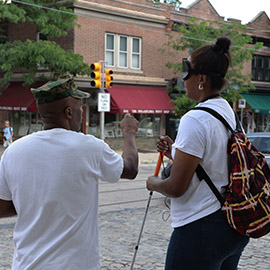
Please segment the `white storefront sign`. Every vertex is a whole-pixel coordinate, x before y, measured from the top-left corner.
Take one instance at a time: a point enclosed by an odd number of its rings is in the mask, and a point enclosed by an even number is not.
[[[238,107],[241,109],[247,108],[246,107],[246,100],[244,99],[239,99],[238,103]]]
[[[101,112],[110,112],[110,94],[108,93],[99,93],[98,96],[98,111]]]

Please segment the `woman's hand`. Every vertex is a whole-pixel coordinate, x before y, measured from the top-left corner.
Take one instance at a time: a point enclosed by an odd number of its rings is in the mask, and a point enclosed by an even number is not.
[[[146,182],[146,188],[150,191],[156,191],[155,186],[157,184],[162,180],[159,177],[155,176],[151,176],[149,177],[148,178]]]
[[[185,193],[189,186],[196,169],[200,161],[200,158],[193,156],[176,149],[174,160],[170,176],[164,180],[158,177],[152,176],[148,177],[146,184],[147,189],[151,191],[156,191],[166,196],[173,198],[180,197]]]
[[[159,152],[163,152],[167,158],[172,159],[171,152],[173,142],[174,143],[172,139],[168,136],[160,136],[158,141],[157,144],[157,151]]]

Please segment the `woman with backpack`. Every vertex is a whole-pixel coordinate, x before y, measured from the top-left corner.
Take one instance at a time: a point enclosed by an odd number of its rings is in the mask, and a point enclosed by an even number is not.
[[[159,192],[171,198],[171,215],[173,231],[168,248],[165,270],[236,270],[242,252],[249,241],[249,237],[240,234],[229,226],[222,212],[220,203],[205,181],[200,181],[196,173],[196,169],[199,164],[203,167],[221,194],[228,182],[227,147],[229,133],[221,122],[205,111],[199,110],[190,110],[181,119],[175,143],[167,136],[160,137],[157,147],[159,152],[163,152],[168,158],[173,159],[173,164],[170,176],[164,180],[154,176],[148,177],[146,189]],[[183,79],[185,83],[187,97],[197,102],[197,107],[207,107],[216,111],[225,118],[231,127],[235,128],[236,124],[234,112],[228,102],[219,96],[226,84],[225,76],[231,63],[231,59],[229,50],[231,41],[226,37],[219,37],[215,44],[203,46],[193,51],[188,59],[183,59]]]

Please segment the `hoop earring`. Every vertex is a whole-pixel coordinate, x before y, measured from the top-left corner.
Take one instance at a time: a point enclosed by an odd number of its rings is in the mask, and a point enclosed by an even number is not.
[[[203,84],[201,82],[198,87],[198,88],[201,92],[203,89]]]

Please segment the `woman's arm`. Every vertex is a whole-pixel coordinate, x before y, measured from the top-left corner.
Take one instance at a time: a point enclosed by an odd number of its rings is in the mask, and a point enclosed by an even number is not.
[[[150,176],[147,181],[147,189],[151,191],[156,191],[165,195],[169,197],[177,197],[181,196],[185,193],[189,186],[196,169],[200,161],[200,158],[187,154],[177,149],[176,151],[172,168],[171,173],[169,177],[163,180],[160,177]]]

